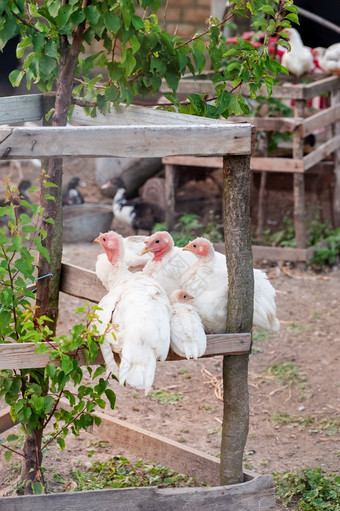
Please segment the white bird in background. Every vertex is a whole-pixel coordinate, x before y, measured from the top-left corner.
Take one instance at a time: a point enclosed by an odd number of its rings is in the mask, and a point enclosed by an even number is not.
[[[142,251],[144,250],[144,241],[148,238],[145,236],[141,236],[137,235],[123,238],[124,250],[124,259],[129,271],[133,272],[142,270],[148,261],[152,259],[152,254],[149,253],[142,255]],[[112,269],[112,265],[108,259],[106,253],[97,255],[96,266],[96,274],[104,286],[108,289],[108,282]]]
[[[169,351],[170,341],[170,303],[163,289],[152,279],[140,272],[136,273],[130,273],[124,260],[124,244],[122,236],[112,231],[104,234],[100,234],[96,240],[104,249],[112,267],[106,283],[109,291],[98,304],[101,309],[97,312],[100,323],[98,329],[100,333],[104,333],[108,324],[112,324],[115,331],[115,340],[111,332],[107,334],[101,348],[108,372],[114,371],[116,367],[111,349],[120,354],[121,360],[119,368],[119,381],[122,385],[126,382],[133,387],[140,389],[145,389],[145,395],[149,392],[153,382],[157,360],[165,360]]]
[[[340,43],[335,43],[327,48],[319,58],[319,64],[322,69],[326,72],[333,73],[340,75]]]
[[[218,263],[213,245],[206,238],[196,238],[182,249],[194,253],[198,259],[184,274],[181,281],[181,288],[194,297],[193,304],[197,310],[202,320],[206,333],[224,333],[226,324],[228,288],[228,280],[227,265],[223,266]],[[269,281],[266,274],[260,270],[254,268],[254,307],[253,324],[265,329],[275,331],[279,330],[280,325],[276,316],[275,295],[275,290]]]
[[[173,240],[170,234],[166,231],[158,231],[145,240],[145,247],[142,254],[152,253],[153,257],[146,265],[143,270],[144,274],[149,276],[156,280],[163,288],[169,296],[174,291],[180,288],[180,283],[183,273],[197,260],[193,254],[183,252],[180,248],[174,246]]]
[[[200,316],[192,304],[193,297],[181,289],[171,292],[170,301],[172,310],[170,322],[171,340],[171,348],[178,355],[183,357],[196,359],[204,354],[206,349],[206,337]]]
[[[281,64],[287,68],[290,73],[298,77],[312,70],[313,68],[313,57],[310,49],[304,45],[300,36],[297,30],[293,28],[285,29],[285,31],[289,36],[290,50],[286,52],[282,55]]]

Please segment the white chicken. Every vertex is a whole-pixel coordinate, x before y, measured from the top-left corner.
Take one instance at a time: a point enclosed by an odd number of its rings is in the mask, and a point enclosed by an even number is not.
[[[153,257],[145,266],[143,270],[144,274],[149,276],[156,280],[163,288],[169,296],[174,291],[180,288],[180,281],[183,274],[197,259],[193,254],[184,252],[179,248],[174,246],[173,240],[170,234],[166,231],[158,231],[145,240],[145,247],[142,254],[152,253]]]
[[[281,64],[287,68],[290,73],[298,77],[312,70],[313,68],[313,57],[310,49],[305,46],[304,45],[300,36],[297,30],[293,28],[289,28],[284,31],[289,35],[290,51],[285,52],[282,56],[281,60]]]
[[[193,305],[197,310],[202,320],[206,333],[224,333],[226,324],[228,288],[228,280],[227,265],[224,266],[218,263],[213,245],[207,240],[203,238],[196,238],[182,249],[194,253],[199,259],[185,273],[181,280],[181,288],[193,296]],[[269,281],[266,274],[260,270],[254,268],[254,307],[253,324],[265,329],[275,331],[279,330],[280,325],[276,316],[275,295],[275,290]]]
[[[170,300],[172,309],[170,323],[170,344],[173,351],[180,356],[195,359],[203,355],[206,349],[206,337],[200,316],[192,304],[193,297],[182,290],[176,290],[171,293]]]
[[[319,64],[322,69],[326,72],[332,73],[340,75],[340,43],[335,43],[327,48],[319,58]]]
[[[157,360],[165,360],[170,346],[170,303],[163,289],[154,280],[141,273],[130,273],[124,260],[124,244],[122,236],[111,231],[100,235],[96,240],[104,249],[112,268],[106,283],[109,291],[99,303],[98,317],[99,321],[98,329],[100,333],[104,333],[109,323],[114,326],[116,340],[111,333],[107,334],[101,348],[108,372],[115,370],[113,355],[111,349],[120,354],[121,360],[119,368],[119,381],[122,385],[126,382],[133,387],[140,389],[145,389],[145,395],[149,392],[153,382]]]
[[[145,236],[136,236],[138,235],[123,238],[124,250],[124,260],[130,272],[141,271],[146,264],[153,257],[150,253],[142,255],[142,252],[144,248],[144,242],[147,237]],[[109,276],[112,270],[112,266],[105,253],[97,255],[96,266],[96,272],[97,276],[101,281],[104,286],[108,289],[108,282]]]

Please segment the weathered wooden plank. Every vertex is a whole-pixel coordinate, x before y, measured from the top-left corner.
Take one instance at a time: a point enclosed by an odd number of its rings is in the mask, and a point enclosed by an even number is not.
[[[274,488],[271,476],[260,476],[254,480],[237,485],[208,488],[171,488],[173,489],[151,487],[108,490],[98,490],[82,492],[51,494],[35,496],[8,497],[0,499],[1,511],[44,511],[49,508],[58,511],[97,511],[99,507],[101,511],[154,511],[158,510],[175,511],[190,511],[194,509],[198,511],[212,510],[217,511],[275,511],[275,505]]]
[[[271,97],[281,99],[308,99],[326,92],[336,90],[340,88],[340,79],[336,76],[324,76],[320,79],[310,84],[296,83],[284,83],[279,86],[273,86]],[[199,79],[195,80],[191,79],[182,79],[179,83],[177,94],[204,93],[215,96],[216,93],[214,84],[212,83],[210,79]],[[248,85],[244,84],[238,89],[239,93],[245,96],[250,96]],[[160,89],[162,93],[172,92],[164,81]],[[259,96],[267,97],[267,91],[264,85],[259,91]],[[233,88],[232,82],[227,82],[227,87]]]
[[[189,156],[170,156],[162,158],[162,162],[164,165],[168,164],[172,165],[185,166],[185,165],[190,166],[194,166],[212,168],[222,168],[223,164],[223,157],[218,157],[210,156],[212,157]]]
[[[82,107],[75,106],[72,116],[71,123],[87,126],[100,125],[121,125],[125,126],[132,125],[162,125],[166,126],[177,125],[185,125],[190,126],[198,124],[199,125],[203,124],[208,125],[224,123],[227,124],[235,124],[238,120],[234,121],[222,119],[221,120],[209,119],[196,116],[176,113],[133,105],[128,106],[120,105],[118,107],[112,108],[111,112],[104,115],[98,112],[95,118],[86,115]],[[247,118],[243,122],[250,122]]]
[[[301,131],[302,138],[312,133],[316,130],[321,128],[326,127],[340,119],[340,105],[338,104],[323,110],[314,114],[303,121]]]
[[[11,344],[0,344],[0,370],[7,369],[23,369],[44,367],[51,362],[48,354],[44,353],[35,353],[38,346],[31,343],[9,343]],[[207,336],[207,346],[206,351],[202,357],[206,358],[214,356],[226,354],[231,355],[238,355],[248,353],[251,345],[251,333],[244,334],[213,334]],[[169,361],[183,359],[171,351],[166,359]],[[77,359],[81,365],[85,365],[85,358],[81,350],[77,355]],[[92,365],[102,364],[104,361],[100,352]],[[49,344],[53,347],[55,343]]]
[[[268,259],[274,261],[287,261],[304,262],[310,260],[309,253],[306,249],[289,248],[279,247],[263,246],[259,246],[253,245],[252,248],[253,256],[254,260]]]
[[[251,171],[285,172],[300,173],[304,173],[304,163],[302,160],[289,158],[263,157],[258,157],[252,156],[250,164]],[[185,166],[196,166],[210,168],[222,168],[222,157],[179,156],[170,156],[162,158],[163,164],[167,164]]]
[[[231,124],[219,123],[210,125],[204,124],[189,126],[184,125],[170,126],[85,126],[28,128],[22,127],[12,128],[12,132],[4,142],[0,142],[0,158],[12,159],[21,158],[42,158],[58,156],[63,157],[70,156],[95,157],[159,157],[171,155],[192,154],[212,155],[235,154],[250,154],[251,149],[250,144],[251,124]],[[0,127],[0,141],[3,131]]]
[[[252,171],[282,172],[299,173],[303,173],[305,168],[304,166],[304,162],[302,159],[290,158],[268,157],[251,157],[250,167]]]
[[[94,303],[98,303],[107,292],[106,288],[105,288],[97,277],[94,271],[88,270],[74,265],[62,263],[61,269],[60,292],[83,299],[88,300]]]
[[[323,159],[335,151],[340,147],[340,134],[332,138],[326,142],[322,144],[311,153],[303,157],[304,167],[306,170],[320,162]]]
[[[237,121],[242,122],[240,121],[249,122],[255,126],[257,130],[270,131],[285,132],[289,132],[293,131],[297,128],[302,124],[303,120],[302,118],[272,117],[236,117]]]
[[[37,121],[42,119],[43,111],[42,94],[31,94],[27,95],[6,97],[0,97],[0,124],[8,124],[21,123],[29,121]]]
[[[15,425],[15,424],[12,419],[10,413],[10,408],[9,406],[0,411],[0,434],[6,431]]]

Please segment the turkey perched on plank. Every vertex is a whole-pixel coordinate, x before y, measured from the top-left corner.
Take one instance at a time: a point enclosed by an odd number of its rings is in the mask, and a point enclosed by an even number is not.
[[[228,279],[227,264],[223,265],[219,264],[214,248],[210,241],[204,238],[197,238],[185,246],[183,251],[189,251],[197,256],[197,261],[183,274],[180,287],[194,297],[193,304],[197,310],[202,320],[206,333],[224,333],[226,324],[228,289]],[[275,290],[269,281],[266,274],[260,270],[254,268],[254,307],[253,324],[268,330],[277,331],[281,328],[276,315],[275,296]]]
[[[126,382],[133,387],[140,389],[145,389],[145,395],[149,392],[153,382],[157,360],[166,360],[170,343],[170,303],[163,289],[152,279],[140,272],[136,273],[130,273],[124,260],[124,244],[122,236],[117,233],[111,231],[100,235],[94,241],[100,244],[104,249],[107,257],[112,266],[112,270],[107,279],[106,284],[109,291],[101,300],[98,305],[102,310],[97,311],[100,323],[98,327],[100,333],[104,333],[108,324],[112,323],[115,334],[115,340],[111,333],[107,334],[101,348],[108,372],[114,371],[116,367],[111,349],[120,354],[121,361],[119,367],[119,381],[122,385]]]
[[[171,349],[177,354],[188,359],[192,358],[196,359],[204,354],[206,349],[206,337],[200,316],[192,304],[193,297],[182,290],[175,290],[170,297],[171,308],[172,308],[170,321],[171,337]]]

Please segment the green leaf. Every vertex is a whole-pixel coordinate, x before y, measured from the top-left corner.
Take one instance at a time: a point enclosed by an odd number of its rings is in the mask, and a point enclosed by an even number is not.
[[[104,19],[104,24],[107,29],[107,30],[111,31],[115,34],[117,33],[121,26],[122,21],[120,17],[113,13],[104,13],[103,17]]]
[[[101,14],[98,8],[94,5],[89,5],[84,8],[84,11],[86,18],[90,24],[91,26],[95,26],[98,22],[101,15]]]
[[[144,21],[138,16],[134,15],[133,17],[132,15],[132,23],[133,27],[137,30],[141,30],[144,29]]]
[[[25,74],[24,71],[17,70],[13,70],[9,75],[9,79],[13,87],[18,87],[20,84]]]
[[[18,435],[13,434],[9,434],[6,439],[8,442],[12,442],[18,440],[19,436],[18,438]]]
[[[286,19],[287,19],[299,25],[300,23],[299,24],[299,19],[297,15],[293,13],[289,13],[286,17]]]
[[[106,389],[105,392],[105,394],[107,398],[109,401],[111,409],[113,409],[115,408],[116,396],[114,392],[110,389]]]
[[[45,493],[45,490],[43,484],[39,481],[34,481],[32,484],[32,488],[34,496],[35,495],[41,495]]]
[[[44,248],[42,245],[41,239],[39,237],[35,237],[33,241],[34,244],[41,255],[49,262],[50,262],[50,256],[48,251],[45,246]]]
[[[7,462],[9,462],[12,458],[12,452],[7,450],[6,450],[4,454],[5,460]]]

